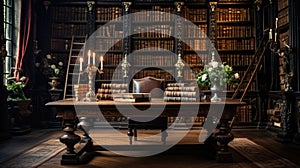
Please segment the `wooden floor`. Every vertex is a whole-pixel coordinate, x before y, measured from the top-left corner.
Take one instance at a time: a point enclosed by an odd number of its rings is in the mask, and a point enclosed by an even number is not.
[[[46,168],[49,167],[67,168],[71,167],[94,168],[121,168],[125,167],[162,168],[170,167],[174,168],[215,167],[244,167],[257,167],[252,163],[237,152],[233,150],[234,163],[226,163],[224,164],[218,163],[206,153],[203,146],[196,143],[197,131],[193,130],[180,142],[180,144],[173,147],[167,151],[157,155],[146,157],[130,157],[120,156],[111,152],[107,151],[96,152],[94,157],[88,164],[72,166],[64,165],[60,165],[60,161],[62,152],[38,167]],[[34,146],[47,139],[55,137],[59,137],[64,133],[59,129],[45,129],[41,130],[33,130],[30,134],[19,136],[12,136],[12,138],[8,140],[0,141],[0,168],[2,162],[15,157],[24,151]],[[300,166],[300,145],[297,145],[290,143],[283,144],[275,141],[272,134],[265,130],[257,130],[235,129],[233,132],[236,138],[241,137],[247,138],[273,152],[287,159]]]

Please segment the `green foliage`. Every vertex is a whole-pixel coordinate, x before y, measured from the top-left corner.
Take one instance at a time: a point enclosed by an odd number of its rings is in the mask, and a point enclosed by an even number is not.
[[[17,81],[15,77],[10,77],[8,78],[7,79],[7,84],[6,88],[8,92],[7,102],[8,101],[15,101],[24,100],[28,100],[25,95],[23,90],[25,86],[24,81],[25,83],[26,77],[21,77],[19,81]]]
[[[203,70],[197,74],[196,75],[198,84],[203,87],[212,85],[211,84],[211,83],[215,83],[219,86],[224,86],[224,84],[233,84],[234,86],[238,85],[239,81],[239,74],[234,72],[231,66],[223,64],[219,62],[214,61],[214,62],[209,63],[209,65],[205,65]]]

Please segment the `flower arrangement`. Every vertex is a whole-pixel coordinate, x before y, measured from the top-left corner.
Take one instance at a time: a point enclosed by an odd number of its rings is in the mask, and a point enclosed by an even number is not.
[[[48,55],[47,53],[46,58],[44,65],[45,70],[46,68],[45,73],[45,75],[49,76],[47,77],[52,77],[63,78],[64,76],[64,63],[62,61],[58,61],[53,57],[49,54]]]
[[[218,61],[213,61],[206,65],[205,65],[203,70],[197,74],[196,75],[197,79],[197,83],[201,86],[205,87],[206,86],[211,86],[212,84],[213,83],[221,87],[225,85],[226,84],[233,84],[233,86],[237,86],[240,78],[238,73],[234,73],[234,72],[231,66],[227,65],[224,64],[226,63],[216,62]]]

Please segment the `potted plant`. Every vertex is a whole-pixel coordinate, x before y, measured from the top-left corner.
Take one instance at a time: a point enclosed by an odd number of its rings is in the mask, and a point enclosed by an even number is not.
[[[22,77],[17,81],[15,77],[10,77],[8,78],[7,79],[7,84],[6,86],[8,94],[7,101],[10,108],[11,113],[10,113],[12,121],[11,132],[15,134],[23,134],[28,132],[32,129],[29,128],[31,127],[26,124],[25,119],[27,117],[32,113],[28,108],[31,102],[31,100],[25,96],[23,89],[24,89],[25,85],[26,77]]]

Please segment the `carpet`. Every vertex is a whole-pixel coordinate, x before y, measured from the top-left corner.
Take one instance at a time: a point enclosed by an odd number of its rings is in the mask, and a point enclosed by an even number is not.
[[[64,150],[65,150],[66,146],[60,142],[58,138],[54,138],[56,139],[50,139],[30,149],[11,159],[3,163],[0,167],[7,168],[32,168],[37,167],[55,156]]]
[[[230,144],[229,142],[229,146],[237,152],[246,158],[254,164],[259,167],[264,168],[293,168],[300,167],[287,159],[280,156],[257,144],[250,140],[246,138],[235,138]]]

